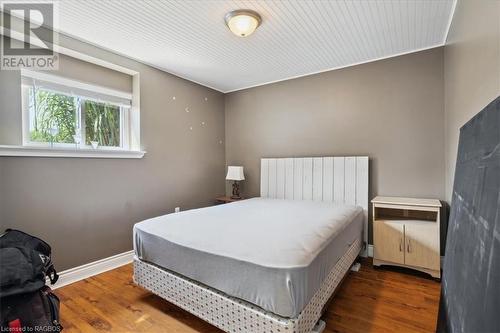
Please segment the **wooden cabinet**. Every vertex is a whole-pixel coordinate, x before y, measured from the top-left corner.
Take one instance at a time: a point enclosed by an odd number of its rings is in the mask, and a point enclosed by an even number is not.
[[[407,267],[428,273],[434,277],[440,278],[440,209],[441,205],[438,200],[387,197],[377,197],[372,200],[373,208],[374,265],[393,265]]]

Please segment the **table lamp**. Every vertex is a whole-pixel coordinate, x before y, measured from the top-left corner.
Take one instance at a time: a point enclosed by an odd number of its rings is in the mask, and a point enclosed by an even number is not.
[[[231,198],[234,199],[241,199],[239,191],[239,184],[238,182],[245,179],[243,170],[243,166],[228,166],[228,171],[226,176],[226,180],[233,180],[234,182],[232,186],[232,194]]]

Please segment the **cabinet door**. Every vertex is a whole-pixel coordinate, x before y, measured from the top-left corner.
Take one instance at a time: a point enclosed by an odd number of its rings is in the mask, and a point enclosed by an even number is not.
[[[400,264],[404,264],[404,224],[400,222],[381,220],[376,220],[374,223],[374,258],[380,260],[387,261]]]
[[[413,223],[409,221],[405,223],[405,264],[435,270],[440,270],[440,257],[439,236],[438,227],[436,222],[423,222],[421,221]]]

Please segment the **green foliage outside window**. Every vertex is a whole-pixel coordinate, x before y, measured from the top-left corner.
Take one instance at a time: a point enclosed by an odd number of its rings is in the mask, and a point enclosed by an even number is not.
[[[42,90],[36,90],[34,101],[35,112],[32,121],[33,126],[30,132],[30,140],[36,142],[47,142],[74,143],[73,135],[75,134],[76,122],[76,108],[75,97],[64,95]],[[57,128],[57,133],[53,136],[50,131]],[[33,89],[31,89],[31,94],[33,94]]]
[[[100,146],[111,146],[120,147],[120,108],[114,105],[96,102],[88,100],[84,102],[85,116],[85,122],[86,144],[90,145],[92,141],[98,141]]]
[[[75,143],[73,136],[81,129],[78,128],[82,121],[77,120],[78,115],[77,108],[82,103],[82,117],[84,121],[85,133],[79,133],[86,136],[84,141],[86,145],[91,145],[91,141],[97,141],[100,146],[105,146],[120,147],[120,107],[114,105],[88,100],[81,100],[79,104],[76,97],[44,90],[31,88],[29,97],[31,114],[30,124],[30,141],[35,142]]]

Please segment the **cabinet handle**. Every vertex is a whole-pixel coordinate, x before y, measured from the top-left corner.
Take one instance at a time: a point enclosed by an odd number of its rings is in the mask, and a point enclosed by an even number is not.
[[[410,253],[411,251],[410,245],[410,241],[408,238],[407,243],[407,252]]]
[[[402,246],[403,248],[402,243],[402,239],[400,239],[399,249],[401,253],[403,251]]]

